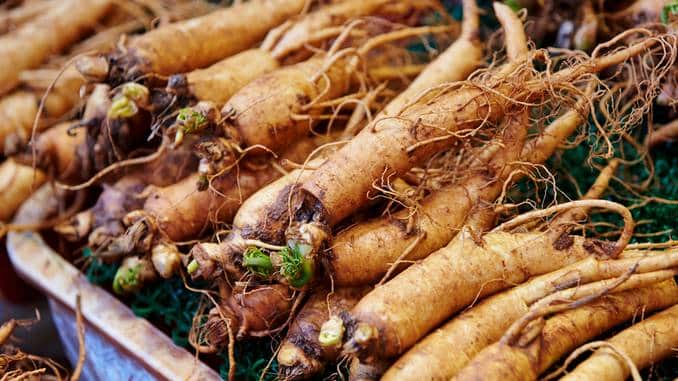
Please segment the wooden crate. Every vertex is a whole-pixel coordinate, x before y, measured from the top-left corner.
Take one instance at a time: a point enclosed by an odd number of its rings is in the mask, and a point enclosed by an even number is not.
[[[75,314],[76,295],[80,295],[82,313],[85,321],[86,333],[85,342],[87,355],[83,375],[83,380],[220,380],[218,373],[198,360],[195,355],[175,345],[170,338],[147,321],[134,315],[129,308],[105,290],[90,283],[80,271],[49,247],[37,233],[29,232],[17,233],[12,231],[7,238],[7,249],[10,259],[18,274],[48,297],[52,315],[69,360],[74,364],[77,359],[78,347]],[[51,188],[47,185],[37,191],[20,209],[14,219],[15,223],[28,223],[40,221],[49,210],[54,210],[55,200]]]

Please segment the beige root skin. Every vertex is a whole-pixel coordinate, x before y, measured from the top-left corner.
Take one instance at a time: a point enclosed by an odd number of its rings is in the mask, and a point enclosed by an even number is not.
[[[671,142],[675,142],[678,138],[678,119],[677,119],[665,125],[664,125],[653,131],[648,136],[646,144],[651,148],[661,144]]]
[[[11,319],[3,323],[0,327],[0,346],[2,346],[9,338],[16,327],[17,327],[18,323],[15,319]]]
[[[279,176],[275,169],[267,167],[259,170],[243,170],[226,174],[213,180],[211,189],[201,192],[195,189],[200,176],[196,174],[190,176],[175,184],[162,188],[154,189],[147,199],[144,205],[144,210],[148,215],[157,220],[158,226],[163,235],[172,241],[181,241],[191,238],[207,227],[210,221],[227,221],[231,219],[244,199],[257,189]]]
[[[327,288],[322,287],[314,290],[291,324],[287,334],[280,347],[277,357],[279,365],[279,378],[287,380],[294,380],[309,379],[321,373],[327,362],[336,360],[340,350],[340,346],[322,346],[318,339],[321,326],[330,316],[335,316],[351,309],[369,289],[365,288],[350,289],[346,288],[338,289],[330,293]]]
[[[576,309],[560,313],[546,320],[540,333],[528,338],[528,342],[511,345],[496,343],[482,350],[454,379],[458,381],[465,380],[475,380],[479,378],[494,379],[499,376],[504,380],[536,380],[538,376],[563,355],[585,342],[623,322],[632,318],[641,311],[651,311],[673,305],[678,301],[678,288],[672,279],[655,285],[608,295]]]
[[[236,209],[230,234],[222,240],[220,244],[204,243],[196,244],[191,251],[195,259],[200,262],[199,270],[193,276],[211,278],[220,273],[219,265],[237,277],[243,273],[243,269],[233,265],[235,259],[242,257],[243,252],[246,248],[245,240],[254,240],[275,245],[284,245],[285,229],[289,220],[287,201],[290,191],[298,181],[312,174],[312,170],[296,169],[284,175],[276,171],[278,179],[265,186],[252,190],[253,194],[242,200],[242,204]],[[283,156],[291,162],[302,162],[311,151],[303,149],[298,154]],[[316,137],[310,148],[315,148],[334,139],[332,135],[328,137]],[[316,164],[316,160],[311,160],[307,165],[312,168]],[[307,142],[301,141],[296,147],[302,148]],[[296,149],[292,148],[290,153]]]
[[[475,2],[466,0],[463,4],[464,19],[462,23],[462,33],[456,41],[434,60],[428,64],[409,86],[388,104],[376,118],[396,115],[401,109],[405,105],[426,89],[447,82],[452,82],[465,79],[470,73],[481,65],[483,50],[483,45],[479,38],[479,29],[478,9]]]
[[[262,187],[283,175],[270,162],[269,158],[253,159],[240,162],[238,169],[229,171],[212,179],[209,188],[205,191],[197,191],[195,185],[199,178],[199,174],[194,174],[177,183],[161,188],[154,189],[147,199],[143,209],[147,215],[155,219],[162,236],[172,241],[181,241],[189,239],[197,234],[211,223],[221,223],[230,222],[245,200]],[[305,139],[292,146],[282,157],[294,161],[301,161],[322,142],[324,138]]]
[[[294,115],[308,114],[312,118],[315,111],[305,110],[305,106],[313,100],[322,101],[332,99],[344,94],[348,89],[351,74],[350,69],[345,64],[337,63],[331,66],[323,77],[316,82],[308,80],[326,65],[326,57],[316,57],[292,66],[284,67],[256,79],[237,92],[222,109],[222,116],[227,118],[225,127],[227,136],[235,134],[229,132],[230,128],[238,132],[235,135],[241,144],[245,146],[260,145],[276,152],[307,134],[312,125],[309,119],[295,120]]]
[[[362,362],[357,358],[353,358],[351,361],[349,371],[349,381],[376,381],[380,379],[382,375],[389,365],[388,361],[378,361],[369,364]]]
[[[180,74],[170,77],[168,84],[168,92],[181,94],[185,92],[199,101],[208,101],[213,102],[220,108],[239,90],[256,78],[277,68],[279,64],[267,51],[260,49],[250,49],[224,59],[207,68],[195,70],[185,74]]]
[[[325,158],[319,158],[303,164],[305,169],[292,171],[289,175],[262,189],[245,202],[234,219],[234,227],[233,232],[224,242],[222,251],[227,252],[240,246],[231,244],[244,238],[249,239],[255,239],[274,244],[284,244],[284,232],[289,221],[288,208],[289,194],[294,184],[300,183],[309,178],[315,168],[324,162]],[[476,30],[477,25],[475,4],[471,0],[464,2],[469,16],[465,23],[466,37],[459,41],[428,66],[415,82],[395,100],[390,103],[394,110],[399,108],[409,100],[426,88],[442,81],[460,79],[479,64],[482,54],[482,47],[477,38]],[[449,62],[455,60],[457,56],[463,56],[468,58],[468,65],[455,66],[458,70],[449,70]]]
[[[61,181],[68,181],[74,177],[76,177],[81,165],[77,153],[77,147],[85,143],[86,135],[86,130],[83,128],[74,128],[74,122],[65,122],[54,126],[37,136],[35,144],[33,148],[28,148],[28,152],[22,154],[17,156],[17,160],[27,165],[32,165],[34,159],[33,155],[35,152],[35,158],[37,166],[51,174],[57,179]]]
[[[83,124],[90,125],[95,125],[101,123],[106,117],[107,113],[111,106],[111,99],[109,94],[111,91],[111,86],[104,84],[96,84],[94,87],[86,103],[82,118],[81,120]]]
[[[0,94],[4,94],[18,84],[20,72],[38,65],[51,55],[64,49],[79,39],[96,25],[98,19],[106,13],[114,2],[107,0],[96,0],[85,3],[75,0],[63,2],[44,14],[25,24],[10,34],[0,37]]]
[[[212,278],[219,275],[222,270],[239,277],[245,271],[238,266],[233,266],[235,258],[241,257],[247,247],[245,240],[250,239],[277,245],[284,245],[285,229],[289,220],[288,210],[285,206],[290,191],[296,182],[313,174],[311,170],[297,169],[262,187],[244,201],[235,214],[231,231],[219,244],[209,243],[199,243],[192,248],[191,255],[200,263],[199,270],[191,275],[197,277]],[[259,228],[266,225],[266,229]]]
[[[176,246],[172,244],[158,244],[153,247],[151,251],[151,260],[154,268],[158,274],[164,279],[168,279],[177,274],[178,274],[182,265],[182,260],[181,255]]]
[[[162,187],[154,187],[147,190],[148,195],[142,209],[131,211],[128,216],[141,216],[142,223],[135,218],[133,223],[129,223],[126,234],[118,234],[109,246],[109,254],[116,257],[128,253],[136,247],[137,243],[154,242],[178,242],[190,239],[212,224],[228,223],[239,209],[242,202],[259,189],[282,175],[270,159],[264,157],[241,161],[238,168],[210,179],[208,191],[197,191],[195,184],[200,179],[200,175],[194,174],[178,182]],[[191,272],[191,276],[210,278],[219,274],[217,263],[227,267],[231,260],[230,251],[211,243],[198,243],[191,251],[191,255],[197,262],[198,268]],[[323,136],[315,139],[305,139],[292,146],[282,157],[294,161],[300,161],[328,137]],[[240,254],[246,248],[238,246]],[[237,272],[236,267],[228,268]]]
[[[510,7],[502,3],[496,2],[493,5],[494,10],[497,17],[500,21],[505,35],[506,47],[506,53],[509,61],[516,64],[527,59],[528,53],[527,37],[525,33],[523,24]]]
[[[555,228],[549,233],[523,233],[514,235],[507,233],[503,236],[494,236],[504,227],[515,226],[527,219],[522,214],[482,237],[463,230],[449,245],[409,268],[384,285],[377,288],[360,301],[351,313],[358,326],[364,325],[374,332],[365,339],[358,339],[356,335],[346,343],[345,350],[350,353],[358,352],[363,356],[386,358],[399,354],[419,340],[422,336],[452,314],[470,303],[477,297],[500,290],[511,284],[522,283],[531,275],[536,275],[555,270],[571,262],[594,254],[604,257],[616,257],[630,238],[633,226],[629,211],[620,205],[600,200],[586,200],[573,202],[530,213],[540,216],[564,209],[571,209],[586,205],[619,209],[627,225],[617,244],[585,240],[580,237],[569,236],[566,230]],[[460,290],[453,299],[446,295],[450,289]],[[498,253],[507,253],[508,257],[497,259]],[[568,253],[564,259],[562,253]]]
[[[151,73],[162,75],[168,75],[185,72],[210,65],[230,55],[246,50],[263,38],[270,28],[274,27],[302,10],[305,2],[301,0],[259,0],[237,4],[231,7],[212,12],[207,15],[176,23],[170,24],[139,36],[129,39],[123,51],[119,51],[118,67],[111,68],[109,76],[119,77],[124,80],[131,80],[140,75]]]
[[[130,213],[142,212],[145,220],[154,228],[137,234],[117,234],[114,242],[120,242],[114,247],[119,247],[127,252],[133,248],[136,243],[148,240],[153,241],[157,239],[166,240],[170,242],[187,240],[196,235],[209,226],[211,219],[224,221],[229,219],[237,209],[244,197],[276,176],[276,172],[268,168],[258,170],[246,171],[226,175],[213,182],[213,190],[200,192],[195,189],[195,184],[198,178],[195,174],[187,177],[177,183],[165,187],[152,189],[141,210],[137,210]],[[129,233],[133,233],[137,226],[133,224],[127,228]]]
[[[36,1],[32,2],[27,2],[9,10],[3,10],[3,14],[0,17],[0,34],[6,33],[16,28],[42,14],[49,9],[52,5],[47,2],[41,1]]]
[[[30,92],[19,91],[0,99],[0,117],[4,121],[0,126],[0,148],[4,151],[7,139],[11,135],[20,131],[24,133],[28,133],[38,109],[38,103],[34,94]]]
[[[18,208],[32,193],[36,189],[46,181],[45,175],[40,170],[33,170],[32,167],[20,164],[10,158],[4,161],[0,166],[0,205],[3,205],[0,209],[0,221],[7,223]]]
[[[632,365],[639,369],[645,368],[675,353],[675,349],[678,344],[678,332],[675,328],[675,323],[678,319],[678,304],[654,315],[630,327],[610,338],[605,343],[609,344],[609,348],[604,346],[570,372],[560,379],[566,381],[580,380],[584,381],[588,380],[621,381],[628,379],[631,372],[628,365]],[[628,364],[616,352],[624,353],[633,364]]]
[[[326,211],[333,211],[325,216],[329,224],[333,225],[357,209],[366,201],[366,195],[372,186],[372,180],[383,175],[385,167],[389,167],[396,172],[403,172],[417,162],[418,154],[408,154],[406,148],[417,142],[411,142],[408,132],[420,115],[429,115],[428,110],[418,110],[411,113],[418,116],[410,121],[406,115],[397,118],[388,116],[377,117],[371,127],[367,127],[346,145],[333,154],[331,158],[316,170],[315,176],[302,184],[303,192],[315,196],[323,195],[319,200]],[[447,70],[445,80],[452,81],[465,79],[479,65],[477,41],[461,37],[449,48],[457,53],[453,70]],[[415,81],[423,84],[440,83],[436,80],[424,77],[440,74],[440,65],[434,65],[429,67]],[[391,107],[400,112],[407,97],[413,94],[406,94]],[[328,189],[338,189],[347,190],[347,184],[351,184],[351,192],[342,192],[341,197],[336,196]],[[425,149],[427,158],[435,151],[436,144],[429,144]],[[399,165],[391,165],[370,164],[376,159]],[[418,137],[426,141],[428,134],[422,126],[422,135]],[[365,173],[365,168],[369,168],[369,172]],[[394,148],[403,146],[402,150]],[[445,53],[446,58],[452,57]]]
[[[30,140],[34,121],[38,112],[38,107],[45,91],[56,77],[57,69],[44,69],[36,72],[45,72],[50,79],[47,83],[34,84],[29,81],[23,85],[29,89],[17,91],[0,100],[0,119],[8,121],[0,126],[0,153],[4,149],[6,153],[12,154],[18,151]],[[60,118],[73,109],[80,99],[79,94],[80,87],[84,84],[85,80],[74,67],[70,66],[65,69],[54,83],[50,91],[47,95],[37,127],[37,132],[41,131],[50,126]],[[6,146],[6,142],[11,142],[10,146]]]
[[[337,35],[329,35],[323,38],[323,33],[331,29],[341,30],[340,25],[344,24],[347,20],[376,13],[383,5],[391,2],[391,0],[349,0],[323,6],[312,12],[299,15],[294,18],[288,18],[285,23],[271,30],[259,48],[250,49],[227,58],[207,68],[195,70],[189,73],[172,76],[169,81],[168,91],[177,93],[186,92],[198,100],[208,100],[216,103],[221,107],[240,89],[259,76],[277,69],[283,63],[288,64],[287,56],[293,53],[300,55],[305,49],[306,45],[324,41]]]
[[[493,182],[492,170],[472,177],[460,184],[452,184],[437,191],[421,201],[418,211],[415,233],[408,233],[403,222],[411,212],[407,210],[395,213],[390,219],[377,219],[373,221],[358,224],[340,233],[335,237],[332,248],[334,254],[327,260],[333,270],[334,281],[341,285],[356,285],[376,281],[411,245],[415,245],[404,259],[411,260],[421,259],[449,242],[460,228],[472,206],[480,201],[492,201],[501,191],[505,177],[511,172],[511,167],[505,165],[516,158],[507,147],[502,157],[494,160],[495,167],[499,168],[499,172]],[[560,142],[572,133],[581,122],[586,113],[578,110],[585,102],[581,101],[574,109],[565,113],[547,127],[541,135],[525,144],[521,154],[522,160],[534,163],[540,163],[546,160],[555,150]],[[514,19],[513,12],[498,4],[498,9],[507,14],[502,14],[503,22],[507,29],[507,41],[511,62],[518,62],[526,57],[527,51],[524,33]],[[520,143],[519,134],[515,134],[509,141],[513,144]],[[519,177],[514,177],[512,181],[517,181]],[[363,255],[369,251],[371,255]]]
[[[347,0],[326,5],[311,13],[299,16],[297,20],[289,20],[287,25],[282,25],[281,28],[285,28],[280,39],[273,33],[268,34],[271,38],[267,38],[261,46],[265,47],[270,46],[271,55],[281,60],[295,52],[302,50],[306,44],[312,45],[323,33],[333,27],[341,25],[352,19],[373,14],[379,14],[393,1],[389,0]],[[402,1],[403,9],[399,10],[399,14],[407,14],[418,1]]]
[[[479,40],[478,25],[478,9],[474,2],[464,1],[464,20],[462,26],[462,35],[448,49],[429,65],[423,71],[408,88],[391,102],[376,119],[375,129],[381,118],[386,125],[391,121],[397,124],[402,121],[388,118],[398,115],[406,105],[419,96],[425,90],[445,82],[461,81],[480,65],[482,60],[482,44]],[[518,25],[511,30],[511,60],[521,59],[526,52],[525,36],[522,30],[522,26]],[[511,12],[500,20],[506,25],[513,25],[514,18]],[[312,194],[317,193],[315,177],[310,183],[304,182],[311,188],[305,188]],[[352,201],[344,200],[346,207],[355,207]],[[342,152],[348,151],[348,146],[341,149],[335,156],[340,156]],[[369,128],[361,133],[358,138],[368,135]],[[343,212],[335,221],[346,216]],[[436,208],[443,203],[432,203]],[[402,252],[406,245],[395,251]],[[333,160],[329,160],[324,166],[328,166]],[[441,242],[436,247],[442,246],[446,242]],[[378,143],[376,147],[383,147]],[[387,143],[384,147],[389,147]]]
[[[591,0],[585,0],[582,4],[579,10],[580,12],[580,20],[579,25],[573,36],[573,44],[575,49],[586,51],[590,51],[595,45],[597,41],[597,33],[599,26],[598,16],[596,14]]]

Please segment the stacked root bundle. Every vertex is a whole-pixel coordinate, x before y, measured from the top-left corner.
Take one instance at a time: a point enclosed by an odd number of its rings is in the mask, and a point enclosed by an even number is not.
[[[331,25],[328,15],[333,23],[343,22],[349,17],[382,13],[390,18],[412,17],[425,9],[408,4],[346,2],[321,7],[271,31],[261,47],[231,56],[209,68],[170,77],[165,88],[156,88],[132,82],[125,83],[112,90],[108,84],[98,84],[89,99],[80,126],[93,127],[76,147],[67,149],[77,156],[75,174],[83,174],[92,168],[101,170],[86,182],[76,185],[60,185],[67,190],[79,190],[119,173],[132,172],[106,192],[92,209],[78,214],[56,228],[68,239],[77,242],[85,239],[98,257],[119,262],[124,256],[135,255],[125,260],[114,282],[114,289],[120,293],[132,291],[156,277],[147,272],[133,269],[155,267],[163,278],[175,275],[184,259],[176,245],[206,235],[231,222],[240,205],[253,193],[304,161],[315,150],[340,138],[337,128],[346,125],[360,126],[362,114],[370,114],[382,101],[391,98],[394,90],[385,91],[385,84],[375,86],[370,71],[374,67],[381,69],[396,69],[402,60],[413,60],[402,48],[403,44],[429,36],[454,34],[455,25],[405,27],[384,19],[373,19],[374,25],[359,19],[340,25]],[[134,168],[145,166],[139,173],[148,172],[148,166],[165,167],[171,164],[168,158],[183,151],[193,151],[200,160],[197,171],[178,182],[167,184],[146,181],[147,189],[139,191]],[[106,148],[124,133],[125,145],[155,134],[149,120],[159,120],[166,111],[177,118],[158,125],[159,145],[150,155],[122,159]],[[291,44],[302,53],[310,47],[298,37],[300,27],[328,32],[325,38],[312,40],[321,44],[327,39],[328,52],[320,52],[295,64],[276,68],[289,62],[282,59],[293,51],[290,47],[274,57],[268,53],[285,44]],[[264,71],[250,73],[252,81],[238,74],[256,54],[269,57],[276,64]],[[215,75],[224,80],[209,81],[210,91],[188,96],[177,89],[178,83],[190,80],[190,86],[204,84]],[[160,114],[156,107],[143,108],[150,100],[165,96],[173,98]],[[227,91],[234,92],[221,111],[216,108],[218,100],[210,97],[210,93],[224,98]],[[193,107],[172,109],[174,102],[197,102]],[[129,200],[114,208],[103,207],[118,199]],[[61,181],[72,181],[73,177],[62,176]],[[269,116],[271,106],[278,111]],[[162,172],[173,173],[171,169],[164,168]],[[50,151],[48,145],[39,153]],[[243,81],[231,81],[234,76]],[[386,60],[384,53],[392,54]]]
[[[7,16],[22,15],[1,38],[5,52],[2,65],[8,66],[3,72],[6,77],[2,82],[4,96],[0,100],[0,115],[3,121],[0,131],[0,155],[13,157],[2,164],[2,187],[7,203],[3,209],[2,221],[7,221],[18,207],[46,178],[44,171],[52,178],[71,178],[77,170],[75,146],[83,140],[74,120],[78,117],[87,97],[94,89],[73,65],[73,61],[84,54],[111,49],[122,36],[150,28],[155,17],[160,17],[161,24],[208,12],[214,7],[203,3],[160,1],[148,7],[126,2],[116,4],[106,1],[88,1],[81,4],[65,3],[58,6],[38,7],[43,2],[27,2],[12,8]],[[44,136],[37,136],[44,131]]]
[[[2,225],[8,230],[54,228],[60,247],[84,253],[84,267],[103,266],[113,270],[104,284],[129,302],[147,290],[173,283],[194,291],[200,302],[185,340],[202,356],[227,358],[229,379],[243,378],[236,355],[242,342],[273,337],[277,377],[288,380],[317,378],[347,367],[351,379],[537,379],[568,358],[553,376],[572,371],[567,377],[629,376],[669,355],[676,336],[661,332],[674,318],[678,292],[674,279],[678,265],[674,242],[646,245],[629,243],[644,236],[633,229],[648,225],[626,201],[649,190],[655,168],[646,149],[660,150],[675,139],[675,72],[678,43],[671,9],[641,0],[627,8],[587,1],[570,10],[561,2],[519,2],[528,9],[521,12],[499,2],[482,11],[473,0],[461,1],[461,21],[447,19],[445,9],[435,1],[351,0],[324,2],[293,0],[251,0],[223,8],[189,2],[109,2],[97,0],[71,14],[26,2],[6,14],[6,39],[36,47],[11,54],[0,89],[8,94],[0,100],[0,112],[10,123],[0,127],[0,143],[8,158],[0,167],[0,185],[1,219],[6,220],[39,184],[51,182],[61,200],[59,213],[38,226]],[[559,186],[570,179],[556,167],[565,154],[580,149],[587,151],[578,166],[594,167],[598,176],[587,191],[566,194]],[[69,17],[61,42],[36,24]],[[480,23],[486,13],[498,19],[499,32]],[[627,174],[641,165],[650,173],[642,179]],[[660,197],[644,197],[642,203],[676,203]],[[591,350],[593,354],[575,367],[572,360]],[[663,310],[647,320],[637,321],[638,310],[648,314]],[[609,334],[631,320],[638,324]]]

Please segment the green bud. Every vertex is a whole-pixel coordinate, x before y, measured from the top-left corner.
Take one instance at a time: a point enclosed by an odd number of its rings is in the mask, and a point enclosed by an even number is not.
[[[140,285],[139,278],[139,273],[141,268],[140,264],[136,266],[132,267],[121,266],[116,273],[113,282],[113,289],[115,293],[121,295],[136,291]]]
[[[660,17],[662,23],[664,24],[668,24],[669,22],[670,14],[674,15],[678,14],[678,1],[676,0],[672,1],[663,7]]]
[[[198,270],[200,266],[198,262],[194,259],[187,265],[187,271],[189,274],[193,274],[194,273]]]
[[[340,345],[345,331],[345,328],[342,319],[335,315],[333,315],[329,320],[324,323],[321,327],[318,339],[321,345],[326,347],[331,346],[336,346]]]
[[[122,85],[121,90],[122,96],[126,97],[138,104],[147,104],[150,96],[148,88],[144,86],[133,82],[129,82]]]
[[[128,98],[124,96],[120,96],[114,99],[108,111],[107,116],[110,119],[120,119],[129,118],[137,114],[138,110],[137,105],[133,101]]]
[[[520,4],[519,4],[517,0],[504,0],[504,2],[503,3],[509,7],[515,12],[517,12],[522,8]]]
[[[287,280],[292,287],[300,288],[306,285],[314,276],[314,263],[308,256],[303,254],[300,245],[294,245],[291,247],[287,247],[280,251],[281,263],[281,267],[280,272]]]
[[[180,127],[184,132],[189,134],[197,131],[206,127],[208,121],[206,116],[199,112],[189,107],[180,110],[177,117],[177,121]]]
[[[243,266],[253,273],[259,276],[264,278],[268,278],[273,272],[273,266],[269,255],[265,253],[258,248],[254,247],[249,247],[243,254]]]

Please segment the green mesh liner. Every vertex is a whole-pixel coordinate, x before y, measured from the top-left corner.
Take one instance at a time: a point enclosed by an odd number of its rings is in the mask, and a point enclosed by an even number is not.
[[[105,287],[109,287],[112,283],[119,265],[117,264],[107,264],[99,259],[92,256],[92,252],[90,248],[85,248],[82,255],[86,258],[91,258],[91,263],[90,261],[85,270],[85,274],[89,281],[94,284]]]
[[[557,173],[557,184],[560,191],[569,199],[575,200],[580,197],[570,179],[576,179],[581,192],[585,192],[593,183],[598,174],[597,170],[586,164],[589,152],[589,148],[583,144],[575,148],[565,151],[557,157],[549,160],[548,166]],[[637,236],[633,237],[633,242],[663,242],[675,236],[677,223],[678,205],[655,202],[651,202],[641,207],[630,210],[636,222],[642,222],[634,229]],[[648,190],[639,193],[643,196],[654,197],[672,200],[678,200],[678,155],[672,152],[676,147],[660,146],[651,152],[655,168],[654,180]],[[629,205],[639,202],[639,198],[631,193],[617,182],[612,181],[608,191],[603,198]],[[650,171],[643,165],[636,165],[631,168],[623,166],[617,171],[617,176],[631,183],[637,184],[648,178]],[[592,217],[592,221],[608,221],[619,225],[622,219],[614,214],[596,214]],[[630,146],[624,146],[627,153],[634,152]],[[644,234],[664,232],[655,236],[643,236]],[[562,174],[569,173],[569,177]]]
[[[147,319],[168,333],[176,345],[191,349],[188,342],[188,333],[191,327],[193,317],[198,310],[200,295],[186,289],[180,277],[175,277],[168,280],[162,280],[145,286],[141,291],[123,298],[136,315]],[[101,286],[112,292],[111,286],[119,264],[107,264],[94,258],[84,273],[91,283]],[[91,250],[85,249],[84,256],[91,256]],[[198,284],[193,287],[203,286]]]
[[[270,340],[254,340],[236,344],[235,352],[236,368],[236,373],[235,378],[238,380],[259,380],[262,373],[266,367],[274,353],[274,343]],[[226,380],[228,377],[229,363],[227,354],[225,351],[219,354],[219,358],[222,362],[219,368],[220,375]],[[273,361],[266,373],[264,380],[275,380],[277,373],[277,362]]]
[[[135,314],[154,322],[161,322],[164,327],[169,330],[170,336],[177,345],[189,348],[188,334],[192,324],[192,320],[198,309],[200,301],[199,295],[185,288],[182,279],[177,277],[167,280],[162,280],[154,283],[150,286],[143,289],[131,297],[129,304]]]

